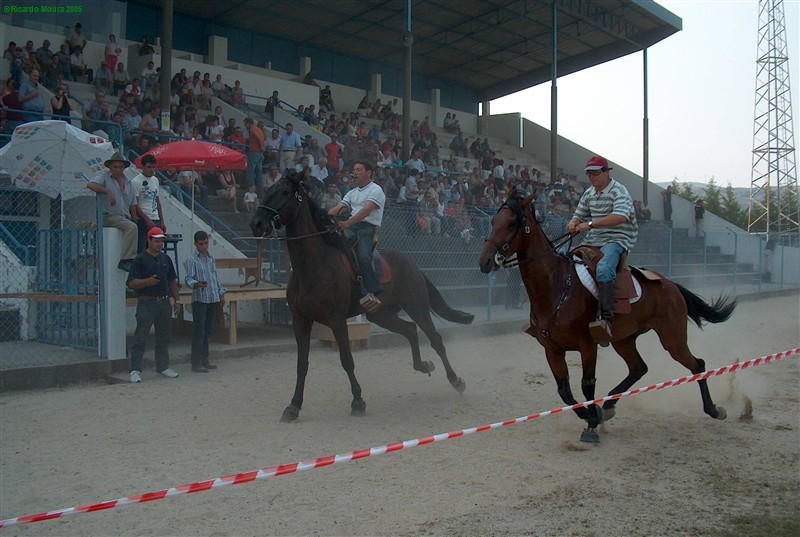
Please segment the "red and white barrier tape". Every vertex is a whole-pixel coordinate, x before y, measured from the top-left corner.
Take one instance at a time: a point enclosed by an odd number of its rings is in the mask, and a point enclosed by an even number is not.
[[[625,397],[678,385],[689,382],[693,382],[776,361],[800,352],[800,348],[793,348],[782,352],[753,359],[647,386],[573,405],[566,406],[513,419],[461,430],[393,443],[377,447],[356,450],[343,454],[326,456],[303,462],[296,462],[179,486],[122,498],[18,517],[0,520],[0,528],[58,518],[69,515],[98,511],[142,503],[214,489],[218,489],[342,463],[443,441],[463,436],[526,422],[542,417]]]

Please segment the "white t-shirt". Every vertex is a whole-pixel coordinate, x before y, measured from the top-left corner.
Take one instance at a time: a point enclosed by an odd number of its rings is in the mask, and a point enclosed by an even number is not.
[[[345,195],[342,201],[349,207],[352,215],[357,214],[365,205],[367,201],[371,201],[377,205],[377,208],[372,211],[363,221],[377,226],[381,226],[385,201],[385,194],[379,185],[372,181],[365,186],[354,188],[348,191]]]
[[[148,178],[140,173],[131,182],[136,203],[141,212],[151,220],[159,220],[158,207],[157,202],[159,191],[159,181],[155,176]]]
[[[249,192],[249,191],[244,193],[244,201],[247,202],[256,202],[257,200],[257,193],[255,192]]]

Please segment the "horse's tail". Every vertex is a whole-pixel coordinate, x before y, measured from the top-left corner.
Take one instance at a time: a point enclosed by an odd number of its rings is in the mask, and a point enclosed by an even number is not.
[[[726,321],[732,314],[736,306],[736,300],[729,297],[719,297],[710,304],[706,303],[701,297],[693,293],[679,284],[675,284],[678,288],[687,306],[687,316],[696,323],[699,328],[702,328],[703,321],[714,323],[720,323]]]
[[[443,319],[460,324],[471,324],[474,318],[474,315],[451,308],[446,302],[438,290],[428,278],[423,275],[427,285],[430,302],[433,312]]]

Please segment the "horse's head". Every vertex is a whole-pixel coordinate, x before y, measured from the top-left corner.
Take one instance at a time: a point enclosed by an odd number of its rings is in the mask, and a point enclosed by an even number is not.
[[[251,219],[250,226],[254,236],[261,237],[269,234],[285,225],[291,224],[297,217],[298,210],[304,198],[308,193],[308,188],[301,174],[293,171],[282,177],[266,190],[263,201],[259,204]]]
[[[525,235],[530,232],[527,222],[527,215],[531,208],[532,195],[523,198],[516,191],[512,190],[506,203],[502,205],[492,219],[492,228],[490,234],[485,240],[484,246],[480,254],[479,261],[480,268],[483,273],[488,273],[503,266],[512,266],[522,247]]]

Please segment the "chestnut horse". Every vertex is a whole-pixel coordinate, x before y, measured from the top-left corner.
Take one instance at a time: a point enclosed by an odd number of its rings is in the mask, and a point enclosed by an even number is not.
[[[253,214],[250,224],[253,234],[261,237],[285,226],[287,247],[292,268],[287,290],[288,303],[291,311],[293,328],[298,348],[296,388],[290,405],[284,411],[280,421],[291,422],[296,420],[302,407],[310,344],[310,334],[313,322],[318,322],[331,328],[339,349],[341,363],[350,381],[352,396],[351,415],[364,416],[366,407],[360,387],[354,373],[354,363],[348,336],[347,319],[365,312],[359,303],[360,286],[343,259],[344,240],[332,218],[311,199],[308,185],[299,174],[293,172],[279,180],[266,191],[264,199]],[[449,362],[443,342],[433,323],[430,311],[451,322],[471,324],[473,315],[450,308],[436,288],[411,261],[396,251],[380,251],[390,269],[391,279],[383,284],[384,291],[380,296],[382,305],[375,313],[366,313],[367,320],[405,337],[411,345],[413,369],[429,375],[436,368],[431,361],[421,361],[417,327],[421,328],[442,360],[449,383],[461,394],[467,385],[454,371]],[[403,320],[397,315],[403,309],[414,322]]]
[[[589,333],[589,323],[596,318],[597,300],[579,283],[574,260],[556,252],[537,220],[531,203],[532,195],[521,199],[513,191],[510,198],[498,211],[492,220],[492,229],[479,258],[480,269],[485,274],[497,269],[515,255],[531,305],[529,333],[544,347],[546,358],[556,381],[558,393],[567,405],[577,404],[571,391],[565,351],[579,351],[582,365],[581,389],[586,400],[595,400],[597,345]],[[626,391],[648,371],[636,347],[637,337],[650,330],[655,330],[663,347],[674,359],[695,374],[705,371],[704,361],[693,356],[687,345],[687,317],[702,328],[703,321],[718,323],[727,320],[737,304],[721,297],[710,305],[687,289],[667,279],[653,280],[637,276],[642,291],[640,299],[631,305],[631,313],[614,316],[611,345],[628,365],[628,375],[608,393],[612,395]],[[577,409],[576,414],[589,423],[580,441],[596,443],[599,439],[596,429],[600,423],[613,417],[617,400],[604,402],[602,410],[595,405]],[[721,420],[726,418],[725,409],[713,404],[705,379],[699,383],[705,414]]]

